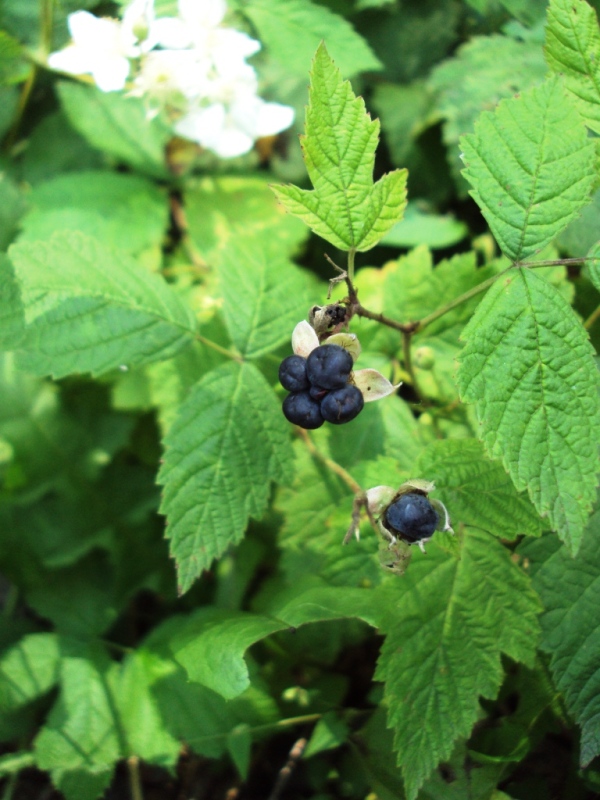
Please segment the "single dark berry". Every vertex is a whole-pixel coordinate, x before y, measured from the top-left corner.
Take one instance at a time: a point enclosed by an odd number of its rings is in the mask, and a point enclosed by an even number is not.
[[[310,384],[328,390],[341,388],[347,384],[353,365],[352,357],[342,346],[332,344],[319,346],[310,353],[307,359],[307,373]]]
[[[279,379],[282,386],[287,390],[291,392],[301,392],[309,389],[310,385],[307,375],[306,368],[306,359],[299,355],[291,355],[283,360],[279,368]]]
[[[387,528],[401,538],[411,543],[426,539],[432,536],[439,522],[439,515],[425,495],[417,493],[409,493],[403,495],[390,505],[385,512],[384,521]]]
[[[308,392],[290,393],[285,399],[282,406],[283,412],[288,421],[305,429],[315,429],[320,427],[324,422],[319,403],[310,397]]]
[[[318,386],[310,386],[309,393],[312,398],[320,402],[327,394],[329,391]]]
[[[364,399],[362,394],[358,388],[352,384],[348,384],[342,388],[332,391],[328,393],[321,403],[321,413],[325,420],[335,424],[343,424],[350,421],[356,417],[364,407]]]

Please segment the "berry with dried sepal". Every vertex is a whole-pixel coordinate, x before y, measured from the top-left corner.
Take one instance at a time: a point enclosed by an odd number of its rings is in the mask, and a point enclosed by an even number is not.
[[[321,413],[320,404],[311,397],[308,392],[290,393],[285,399],[282,407],[284,415],[288,421],[301,427],[310,430],[319,428],[323,425],[324,419]]]
[[[398,537],[410,543],[414,543],[431,538],[439,523],[439,515],[425,495],[414,492],[410,492],[401,496],[387,507],[383,515],[386,528]]]
[[[349,352],[339,345],[334,344],[326,345],[316,347],[307,358],[307,376],[312,386],[328,390],[339,389],[345,386],[348,382],[353,365],[353,359]]]
[[[290,392],[300,392],[308,390],[311,386],[307,376],[306,363],[306,359],[301,356],[294,354],[284,359],[279,368],[279,380],[282,386]]]
[[[348,422],[355,418],[364,407],[364,399],[362,393],[353,384],[349,384],[339,389],[329,392],[323,399],[321,403],[321,413],[325,420],[333,424],[343,424]]]

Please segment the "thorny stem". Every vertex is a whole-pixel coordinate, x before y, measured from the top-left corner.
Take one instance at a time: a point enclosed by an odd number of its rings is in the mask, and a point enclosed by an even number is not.
[[[336,462],[323,455],[316,447],[310,438],[306,430],[297,428],[299,435],[303,440],[312,456],[323,463],[328,469],[337,475],[342,479],[355,495],[364,493],[360,486],[347,471]]]
[[[129,775],[129,780],[132,800],[144,800],[139,769],[139,758],[136,756],[130,756],[127,760],[127,764]]]

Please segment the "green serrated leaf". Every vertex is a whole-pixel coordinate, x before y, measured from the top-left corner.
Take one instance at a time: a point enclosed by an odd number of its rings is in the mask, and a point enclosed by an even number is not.
[[[328,8],[306,0],[250,0],[243,8],[243,13],[248,16],[257,29],[261,41],[285,71],[304,76],[311,59],[320,42],[324,41],[343,72],[349,76],[365,71],[380,70],[381,64],[367,43],[344,18],[331,12]]]
[[[577,558],[573,559],[564,546],[547,555],[544,539],[527,548],[526,554],[533,562],[542,560],[541,567],[534,572],[533,584],[546,608],[541,620],[543,634],[541,648],[551,655],[550,666],[558,689],[562,694],[569,710],[582,729],[580,760],[583,767],[600,754],[600,623],[597,612],[600,601],[600,511],[596,511],[590,520]]]
[[[153,120],[148,120],[144,101],[119,92],[103,92],[95,87],[69,82],[60,82],[57,88],[62,107],[72,125],[91,145],[117,160],[155,177],[163,179],[169,177],[165,162],[165,147],[172,135],[168,126],[158,117]]]
[[[193,313],[161,278],[144,269],[128,257],[109,250],[93,238],[74,232],[58,232],[49,242],[19,243],[11,247],[10,254],[20,286],[27,326],[21,346],[24,351],[21,362],[29,371],[61,377],[70,373],[89,372],[95,375],[123,365],[142,364],[170,357],[192,340],[196,327]]]
[[[185,592],[200,574],[231,545],[241,540],[249,517],[260,517],[267,504],[270,480],[286,481],[290,475],[290,450],[287,425],[272,389],[252,364],[228,363],[216,369],[201,379],[185,401],[165,440],[166,452],[158,480],[165,486],[161,510],[168,518],[168,536],[171,541],[171,551],[177,562],[179,589]]]
[[[271,243],[270,236],[248,236],[231,239],[222,254],[219,269],[220,286],[224,301],[223,312],[232,341],[246,358],[255,358],[271,351],[291,338],[294,327],[305,316],[313,298],[314,283],[309,273],[300,269],[281,254],[280,245]]]
[[[306,133],[301,140],[308,173],[315,189],[310,192],[291,185],[272,187],[275,194],[287,211],[299,217],[316,233],[343,250],[369,251],[401,219],[406,205],[406,170],[395,170],[373,183],[374,158],[379,136],[379,121],[368,118],[363,100],[355,96],[348,81],[344,81],[322,43],[314,58],[306,119]]]
[[[270,598],[266,615],[212,608],[200,609],[187,619],[170,640],[169,645],[177,662],[184,667],[190,680],[198,682],[228,699],[236,698],[250,686],[249,672],[243,655],[251,645],[274,633],[290,627],[297,627],[310,623],[345,618],[359,617],[372,625],[378,624],[382,611],[373,603],[374,597],[370,590],[349,588],[342,592],[336,587],[327,586],[313,576],[305,584],[299,584]]]
[[[551,0],[548,9],[546,32],[545,55],[550,69],[564,77],[565,85],[588,126],[596,133],[600,133],[600,32],[596,13],[589,3],[582,0]]]
[[[545,76],[546,68],[539,44],[514,39],[496,34],[491,36],[476,36],[458,48],[456,55],[438,65],[431,73],[429,86],[438,93],[434,108],[443,118],[443,136],[451,169],[461,196],[467,193],[467,183],[461,175],[462,164],[458,144],[460,135],[472,132],[475,122],[482,111],[494,108],[502,99],[510,97],[542,81]]]
[[[31,68],[23,56],[23,51],[19,42],[4,31],[0,29],[0,86],[9,85],[23,81],[27,76]]]
[[[445,504],[455,528],[459,523],[480,527],[501,538],[512,539],[522,534],[541,535],[543,524],[527,497],[518,494],[510,478],[499,463],[490,460],[485,456],[483,447],[478,441],[470,439],[453,440],[449,439],[432,443],[422,453],[417,461],[416,474],[436,483],[436,491],[432,496],[441,500]]]
[[[167,200],[163,192],[147,180],[138,176],[109,172],[88,171],[61,175],[41,184],[33,190],[29,197],[30,210],[22,221],[20,241],[49,240],[54,232],[60,230],[77,230],[109,243],[111,247],[128,253],[137,254],[147,249],[160,247],[168,221],[168,211]]]
[[[266,181],[256,177],[238,176],[219,176],[215,177],[205,177],[188,187],[184,197],[186,216],[190,235],[196,248],[206,263],[218,266],[223,250],[232,239],[251,234],[268,236],[272,247],[278,246],[280,254],[293,255],[307,234],[305,226],[298,220],[286,214],[275,201]]]
[[[526,489],[541,516],[548,516],[550,523],[573,553],[577,552],[590,509],[595,498],[599,417],[596,368],[587,335],[570,307],[557,290],[531,270],[521,269],[494,283],[462,334],[466,345],[461,355],[457,377],[460,392],[464,402],[474,402],[481,427],[481,436],[490,457],[501,458],[519,492]]]
[[[537,617],[539,604],[526,576],[514,565],[498,541],[480,530],[466,529],[460,560],[447,556],[431,545],[425,558],[417,554],[401,582],[389,582],[377,590],[388,604],[389,616],[381,625],[386,635],[375,678],[384,681],[389,725],[395,729],[395,742],[409,800],[414,800],[420,787],[437,764],[450,756],[456,739],[468,736],[478,715],[479,697],[494,698],[503,678],[501,652],[531,665],[539,632]]]
[[[105,787],[110,778],[114,764],[124,754],[115,721],[115,709],[112,695],[118,672],[118,664],[109,660],[103,648],[98,645],[85,646],[64,640],[62,647],[61,676],[61,694],[34,743],[36,762],[39,767],[50,771],[56,784],[63,790],[62,781],[67,780],[69,773],[89,773],[92,784],[94,775]],[[98,795],[82,791],[81,796],[94,800]]]
[[[41,633],[26,636],[2,654],[0,661],[0,710],[5,714],[48,692],[56,683],[58,679],[59,652],[56,635],[48,633]]]
[[[473,188],[470,192],[478,204],[503,252],[513,261],[521,261],[533,255],[553,240],[580,211],[588,201],[593,184],[596,157],[593,142],[589,139],[578,115],[559,80],[555,78],[514,98],[501,102],[495,112],[482,114],[475,126],[475,133],[460,138],[466,167],[463,173]]]

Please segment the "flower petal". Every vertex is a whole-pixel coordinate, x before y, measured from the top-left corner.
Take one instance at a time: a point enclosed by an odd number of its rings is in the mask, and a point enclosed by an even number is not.
[[[315,348],[319,346],[319,342],[317,334],[307,321],[303,320],[295,326],[292,336],[292,349],[295,354],[307,357]]]
[[[342,347],[350,353],[354,362],[357,360],[361,352],[361,346],[357,337],[355,334],[343,333],[339,333],[331,336],[326,339],[322,344],[335,344]]]
[[[290,127],[295,118],[295,112],[292,107],[276,103],[261,102],[256,123],[256,137],[268,136],[277,134]]]
[[[387,396],[397,390],[401,383],[394,385],[380,373],[377,370],[371,369],[356,370],[353,374],[353,382],[359,389],[363,395],[365,402],[369,402],[377,400]]]

